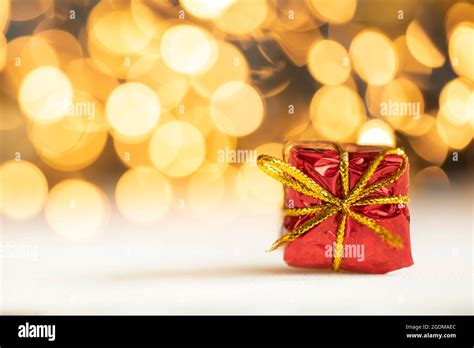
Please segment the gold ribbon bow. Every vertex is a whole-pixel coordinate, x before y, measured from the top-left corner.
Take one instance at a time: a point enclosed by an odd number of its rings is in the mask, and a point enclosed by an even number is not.
[[[379,189],[397,181],[405,171],[407,167],[407,156],[401,148],[386,150],[376,155],[366,171],[351,191],[349,193],[349,166],[348,153],[339,147],[338,150],[340,155],[339,168],[342,186],[343,198],[336,197],[319,185],[315,181],[293,166],[272,156],[260,155],[257,160],[257,164],[263,172],[287,186],[304,195],[322,200],[323,204],[309,207],[284,209],[287,216],[294,216],[315,215],[297,228],[287,233],[273,243],[269,251],[273,251],[284,244],[295,240],[331,216],[339,212],[342,216],[337,229],[335,250],[333,254],[333,270],[338,271],[341,264],[346,222],[349,217],[367,227],[381,237],[383,241],[396,248],[402,248],[402,241],[400,237],[393,234],[370,218],[350,210],[352,206],[359,206],[377,204],[408,204],[409,198],[404,195],[397,195],[386,197],[365,198]],[[393,153],[403,158],[402,165],[394,174],[367,187],[369,181],[384,158]]]

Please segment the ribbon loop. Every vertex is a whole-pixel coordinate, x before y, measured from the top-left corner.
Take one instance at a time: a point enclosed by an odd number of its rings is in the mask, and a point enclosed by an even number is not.
[[[405,171],[407,166],[407,157],[402,149],[396,148],[398,149],[391,149],[387,150],[376,156],[372,162],[367,170],[356,185],[352,191],[349,196],[349,200],[352,202],[359,200],[367,196],[381,188],[389,185],[393,183],[398,180]],[[403,159],[402,163],[400,167],[394,174],[387,178],[376,182],[367,188],[365,188],[368,182],[371,178],[382,161],[385,157],[394,154],[399,155]]]
[[[319,199],[322,201],[329,202],[334,204],[339,200],[319,185],[305,174],[293,166],[274,157],[266,155],[260,155],[257,160],[257,164],[263,172],[298,192],[302,193],[308,196]]]

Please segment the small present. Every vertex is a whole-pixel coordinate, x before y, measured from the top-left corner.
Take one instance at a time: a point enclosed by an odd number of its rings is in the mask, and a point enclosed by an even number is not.
[[[384,273],[412,265],[409,230],[408,187],[408,158],[402,149],[346,144],[339,145],[325,142],[301,142],[287,144],[284,149],[284,161],[265,155],[259,156],[257,163],[264,172],[285,185],[285,227],[287,232],[272,245],[271,251],[285,244],[284,259],[289,266],[320,268],[331,268],[335,271],[341,269],[369,273]]]

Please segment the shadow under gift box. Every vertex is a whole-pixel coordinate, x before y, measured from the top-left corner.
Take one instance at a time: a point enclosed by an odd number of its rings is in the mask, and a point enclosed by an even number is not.
[[[391,246],[372,230],[349,217],[347,217],[340,269],[369,273],[385,273],[413,265],[410,243],[409,226],[410,217],[408,206],[404,204],[374,204],[363,206],[352,206],[350,209],[374,220],[379,225],[401,238],[403,244],[401,248]],[[343,198],[343,193],[339,168],[339,153],[335,144],[324,142],[300,142],[287,144],[284,149],[284,160],[301,171],[336,197]],[[284,260],[289,266],[320,268],[332,268],[337,229],[342,217],[341,211],[325,220],[292,242],[287,243],[284,254]],[[360,146],[352,144],[342,144],[341,148],[349,153],[349,193],[365,172],[376,155],[387,148],[371,146]],[[369,181],[368,186],[392,175],[402,166],[403,158],[392,153],[384,158]],[[379,189],[368,197],[385,197],[408,194],[409,166],[401,177],[393,183]],[[302,208],[323,204],[320,200],[300,193],[285,186],[285,207],[290,208]],[[293,230],[315,215],[305,216],[286,216],[284,224],[288,231]]]

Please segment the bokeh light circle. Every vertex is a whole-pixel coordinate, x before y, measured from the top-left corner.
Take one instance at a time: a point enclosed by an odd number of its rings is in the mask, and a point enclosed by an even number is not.
[[[446,144],[451,148],[458,150],[465,148],[472,140],[472,131],[469,126],[454,124],[449,121],[448,117],[444,114],[444,109],[440,109],[437,116],[436,123],[437,130],[439,135],[444,142]]]
[[[213,66],[217,57],[217,46],[210,34],[201,29],[196,26],[185,24],[181,24],[169,28],[164,34],[162,38],[160,47],[162,58],[167,65],[176,72],[190,75],[204,73]]]
[[[99,100],[105,102],[110,94],[119,84],[118,80],[112,77],[112,72],[104,73],[108,68],[103,62],[89,58],[84,59],[77,59],[69,62],[65,70],[71,81],[75,89],[86,91]]]
[[[131,66],[126,78],[130,82],[137,82],[145,84],[153,90],[158,96],[162,110],[165,111],[172,109],[179,105],[189,89],[190,82],[188,76],[178,73],[167,66],[162,59],[152,56],[144,56]]]
[[[21,85],[18,98],[20,106],[23,111],[31,120],[41,123],[48,123],[57,120],[63,116],[70,106],[72,102],[73,94],[72,86],[67,76],[61,71],[54,67],[41,67],[32,71],[26,76]]]
[[[438,132],[436,122],[433,120],[428,130],[421,136],[410,137],[408,141],[417,154],[419,156],[425,160],[441,166],[446,159],[449,149],[440,136]]]
[[[284,197],[284,191],[280,183],[270,177],[261,171],[255,162],[246,162],[240,167],[237,179],[237,189],[244,206],[254,212],[264,213],[275,212],[282,208]],[[264,154],[272,156],[277,158],[282,159],[283,145],[278,143],[267,143],[259,146],[255,149],[256,156]]]
[[[160,116],[160,101],[154,91],[144,84],[134,82],[130,82],[121,85],[114,89],[107,100],[106,109],[107,118],[112,128],[120,136],[127,138],[137,138],[142,137],[152,132],[155,127],[158,123]]]
[[[436,166],[431,166],[423,169],[416,174],[413,179],[413,185],[416,192],[425,190],[429,192],[433,190],[439,191],[448,189],[450,185],[450,181],[448,175],[440,168]]]
[[[267,17],[269,11],[267,0],[239,0],[234,2],[220,15],[214,19],[216,26],[224,32],[229,34],[236,35],[236,36],[249,34],[255,31],[263,24]]]
[[[216,17],[223,13],[229,6],[233,4],[237,0],[220,0],[216,1],[202,0],[181,0],[180,3],[183,8],[192,15],[198,18],[203,19],[211,19]]]
[[[198,129],[187,122],[181,121],[171,121],[164,124],[157,129],[151,138],[149,148],[151,160],[155,167],[164,173],[172,177],[182,177],[190,174],[197,170],[204,160],[206,152],[204,138]]]
[[[0,33],[4,32],[9,22],[10,11],[11,9],[10,0],[0,0]]]
[[[256,130],[263,121],[264,113],[264,105],[263,100],[257,91],[249,85],[240,81],[230,81],[220,86],[214,93],[211,98],[211,117],[216,126],[223,132],[229,135],[236,136],[244,136],[249,134]]]
[[[406,36],[402,35],[395,39],[394,44],[396,48],[398,54],[399,60],[399,74],[404,73],[412,74],[429,75],[433,69],[421,63],[416,59],[412,55],[409,50],[406,41]]]
[[[357,0],[310,0],[310,3],[313,7],[316,12],[316,14],[320,19],[329,23],[338,24],[346,23],[351,20],[355,13],[357,6]]]
[[[10,19],[14,21],[27,21],[37,17],[41,15],[53,5],[54,0],[28,0],[24,1],[20,0],[21,1],[10,1]]]
[[[203,166],[191,176],[187,186],[187,196],[191,212],[193,216],[208,223],[228,222],[235,218],[238,214],[240,209],[235,205],[239,202],[236,190],[237,169],[225,163],[208,163]],[[219,210],[219,214],[214,213]]]
[[[474,4],[467,2],[456,2],[450,7],[446,13],[445,18],[445,23],[446,35],[449,40],[453,31],[461,22],[474,22]]]
[[[474,116],[474,86],[468,79],[458,78],[447,83],[443,88],[440,94],[439,101],[439,106],[447,120],[454,125],[459,126],[463,125],[471,121]]]
[[[152,166],[152,164],[149,153],[149,140],[148,138],[140,142],[134,143],[128,143],[121,140],[115,137],[113,140],[115,152],[121,161],[123,163],[128,167],[135,168],[141,166]]]
[[[247,82],[250,74],[250,69],[246,58],[240,50],[234,45],[224,41],[218,42],[219,54],[216,62],[212,68],[208,71],[206,73],[194,76],[192,80],[193,86],[198,93],[202,96],[209,98],[211,97],[213,92],[220,86],[225,83],[233,80],[238,81]]]
[[[405,78],[398,78],[391,81],[386,86],[375,86],[369,85],[366,91],[366,102],[369,112],[377,117],[381,118],[395,129],[403,132],[409,134],[417,133],[416,128],[422,128],[425,105],[423,94],[418,86],[413,82]]]
[[[437,48],[426,33],[421,25],[415,20],[408,25],[406,33],[406,41],[408,48],[410,52],[418,61],[426,66],[434,68],[440,67],[445,63],[445,58],[441,51]]]
[[[319,89],[314,95],[310,105],[310,115],[312,124],[315,129],[325,137],[332,141],[348,140],[355,133],[359,126],[365,118],[365,110],[362,102],[359,96],[350,88],[344,85],[338,86],[325,86]]]
[[[461,22],[453,31],[449,41],[449,54],[453,70],[460,76],[468,78],[472,82],[474,82],[474,50],[472,47],[474,43],[474,22]]]
[[[344,83],[349,78],[351,70],[351,66],[348,53],[344,47],[336,41],[328,40],[322,40],[317,42],[309,49],[308,58],[308,70],[315,79],[325,85],[338,85]]]
[[[4,163],[0,166],[0,212],[6,216],[13,219],[22,220],[32,218],[36,216],[42,211],[48,192],[48,184],[44,175],[38,167],[31,163],[23,160],[19,161],[10,160]]]
[[[386,123],[382,121],[377,119],[373,119],[366,122],[360,127],[358,135],[358,139],[357,143],[361,145],[378,145],[394,147],[395,145],[395,140],[393,131],[391,127]]]
[[[3,92],[13,98],[18,98],[18,94],[20,87],[26,76],[37,68],[58,67],[58,58],[54,48],[50,45],[46,39],[38,36],[21,36],[9,41],[6,48],[7,55],[5,65],[0,82],[0,88],[3,89]],[[42,86],[44,88],[44,80]]]
[[[101,231],[106,223],[108,218],[108,202],[104,193],[95,185],[80,179],[66,179],[53,187],[49,193],[45,209],[45,214],[47,222],[54,231],[65,238],[73,240],[82,240],[91,238]]]
[[[98,4],[89,17],[89,35],[93,37],[106,51],[119,55],[124,54],[124,55],[137,53],[144,50],[149,44],[152,38],[151,34],[146,32],[139,27],[129,9],[114,9],[112,4],[109,5],[106,1]]]
[[[118,209],[123,216],[134,223],[143,224],[151,224],[161,219],[168,211],[170,207],[172,196],[172,188],[166,177],[154,168],[139,166],[139,167],[131,169],[124,173],[118,182],[115,191],[115,198]]]
[[[46,30],[36,33],[34,37],[37,39],[43,39],[54,51],[57,57],[58,61],[58,65],[61,69],[65,69],[69,63],[75,60],[83,58],[83,51],[81,46],[77,39],[70,33],[66,31],[54,29],[49,29],[51,30]],[[67,70],[63,72],[67,74]]]
[[[384,85],[393,79],[398,70],[398,57],[396,49],[390,39],[382,33],[372,30],[364,30],[356,35],[353,40],[350,47],[350,53],[354,69],[363,80],[372,85]]]

